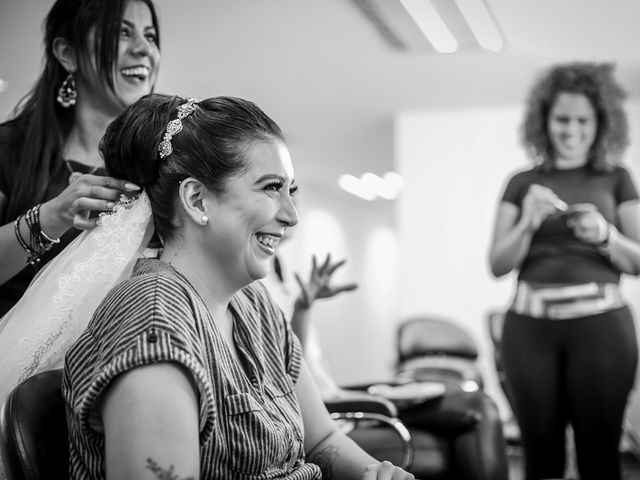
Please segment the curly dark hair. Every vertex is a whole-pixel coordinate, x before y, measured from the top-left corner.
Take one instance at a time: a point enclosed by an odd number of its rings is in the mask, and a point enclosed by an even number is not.
[[[522,131],[524,145],[542,170],[551,170],[554,165],[554,150],[549,137],[547,124],[549,112],[560,93],[574,93],[586,96],[595,110],[597,121],[597,134],[589,155],[588,164],[594,171],[604,171],[609,170],[620,161],[620,157],[629,143],[627,117],[622,104],[627,94],[614,78],[613,73],[615,65],[611,63],[576,62],[554,66],[542,75],[531,91],[528,101]]]

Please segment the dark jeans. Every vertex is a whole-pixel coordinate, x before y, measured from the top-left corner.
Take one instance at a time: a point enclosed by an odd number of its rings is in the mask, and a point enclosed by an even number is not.
[[[634,321],[627,307],[583,318],[560,320],[538,319],[507,312],[502,339],[502,353],[508,390],[521,431],[526,460],[526,480],[563,477],[565,465],[565,432],[567,424],[572,424],[574,432],[578,469],[582,480],[621,480],[619,449],[623,419],[628,396],[634,383],[638,354]]]

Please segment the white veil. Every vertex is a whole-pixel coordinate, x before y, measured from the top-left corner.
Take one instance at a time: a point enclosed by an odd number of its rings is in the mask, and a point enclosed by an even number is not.
[[[142,193],[136,201],[118,202],[112,214],[102,214],[96,228],[82,233],[45,267],[32,282],[21,299],[0,321],[0,405],[14,386],[26,378],[41,371],[62,366],[64,355],[69,346],[77,339],[88,323],[94,311],[109,290],[121,280],[129,276],[135,262],[142,254],[153,232],[150,203],[146,194]]]

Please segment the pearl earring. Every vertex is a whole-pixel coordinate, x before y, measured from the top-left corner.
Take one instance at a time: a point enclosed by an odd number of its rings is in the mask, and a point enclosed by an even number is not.
[[[207,216],[206,215],[202,215],[201,220],[201,222],[203,226],[207,225],[207,224],[209,220]]]

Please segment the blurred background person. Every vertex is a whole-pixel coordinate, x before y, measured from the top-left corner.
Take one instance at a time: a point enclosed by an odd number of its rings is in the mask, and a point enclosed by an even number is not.
[[[11,119],[0,125],[0,226],[0,310],[0,316],[5,314],[19,299],[37,271],[56,255],[83,229],[94,228],[96,219],[88,212],[111,209],[121,193],[139,189],[136,185],[104,175],[103,163],[98,151],[98,144],[107,126],[124,108],[152,90],[156,81],[160,60],[158,23],[154,5],[151,0],[57,0],[51,8],[44,23],[45,60],[43,70],[33,88],[15,108]]]
[[[622,273],[637,275],[640,271],[640,206],[634,182],[619,160],[628,143],[627,119],[622,105],[624,93],[613,77],[613,64],[574,63],[554,66],[540,78],[531,91],[524,120],[524,142],[536,165],[509,178],[498,207],[489,257],[492,274],[498,277],[517,270],[516,294],[506,316],[503,333],[503,359],[507,385],[521,432],[525,455],[527,480],[562,477],[565,469],[565,430],[569,423],[573,428],[580,479],[621,479],[619,448],[624,411],[636,372],[637,345],[633,318],[618,289]]]

